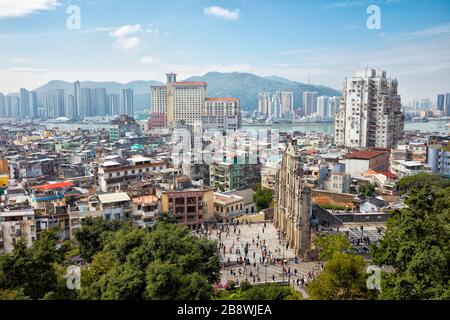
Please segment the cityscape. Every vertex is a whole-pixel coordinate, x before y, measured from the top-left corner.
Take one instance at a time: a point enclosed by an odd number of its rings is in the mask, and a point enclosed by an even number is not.
[[[10,33],[14,27],[36,28],[43,17],[67,19],[66,32],[77,32],[72,41],[96,36],[112,42],[101,55],[101,39],[97,38],[83,46],[93,49],[91,59],[82,54],[74,63],[81,72],[61,68],[54,72],[60,58],[76,56],[56,48],[36,73],[32,61],[45,61],[39,52],[27,51],[27,58],[12,58],[12,47],[0,55],[0,145],[0,300],[106,300],[245,301],[249,311],[228,305],[230,315],[272,315],[271,300],[361,300],[449,300],[450,227],[450,86],[449,69],[450,5],[443,0],[430,4],[431,16],[436,18],[436,25],[421,25],[423,30],[402,30],[400,34],[436,55],[442,66],[420,59],[403,57],[415,62],[406,68],[395,58],[359,59],[370,55],[357,52],[351,60],[336,46],[335,57],[349,66],[326,69],[325,75],[312,69],[309,55],[324,59],[320,50],[303,48],[271,54],[283,63],[285,57],[298,56],[300,67],[239,67],[238,57],[254,56],[255,66],[260,59],[252,44],[242,43],[242,51],[215,47],[217,35],[206,36],[211,46],[201,47],[191,36],[191,28],[182,19],[196,19],[195,27],[215,26],[227,45],[230,30],[243,41],[255,28],[249,15],[263,16],[300,10],[299,3],[287,1],[279,8],[271,0],[256,9],[255,3],[230,0],[206,5],[193,1],[158,4],[150,20],[165,22],[105,27],[104,17],[94,24],[96,2],[78,1],[66,8],[60,1],[25,1],[22,6],[0,0],[0,24],[11,44],[19,46]],[[346,10],[365,19],[361,27],[344,23],[345,32],[364,32],[381,47],[393,31],[390,19],[383,30],[377,10],[401,19],[402,1],[319,1],[312,4],[305,0],[305,10],[314,15],[318,5],[322,11]],[[159,41],[166,50],[163,37],[186,44],[167,29],[173,19],[179,19],[193,45],[166,56],[141,56],[139,72],[126,64]],[[173,314],[209,317],[214,310],[185,303]],[[195,68],[168,60],[173,56],[182,61],[188,60],[195,46],[208,68]],[[129,13],[138,20],[142,14],[121,4],[111,4],[111,11]],[[184,8],[186,17],[169,15],[175,3]],[[207,64],[209,55],[232,65]],[[252,301],[266,301],[263,308],[251,309]],[[130,1],[141,10],[148,10],[146,2]],[[97,72],[94,65],[110,67],[108,73]],[[433,41],[447,42],[438,53]],[[423,4],[414,3],[409,10],[419,12]],[[50,31],[42,25],[42,42]],[[237,35],[233,24],[239,24],[243,35]],[[6,67],[7,61],[25,67]],[[201,13],[187,18],[196,7]],[[326,34],[334,30],[308,31]]]

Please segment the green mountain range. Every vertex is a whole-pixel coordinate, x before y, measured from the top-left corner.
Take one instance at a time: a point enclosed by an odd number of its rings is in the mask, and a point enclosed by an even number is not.
[[[275,76],[269,77],[262,77],[248,73],[240,73],[236,72],[230,73],[210,72],[202,76],[196,76],[185,79],[188,81],[203,81],[208,83],[207,93],[209,97],[238,97],[241,101],[242,110],[251,111],[256,110],[258,105],[258,92],[265,91],[273,93],[281,90],[294,92],[294,108],[299,108],[302,104],[302,94],[306,91],[316,91],[318,95],[335,96],[340,96],[340,92],[334,89],[325,86],[306,84]],[[118,93],[121,88],[131,88],[134,92],[134,102],[136,111],[148,111],[151,105],[150,92],[150,87],[154,85],[161,85],[161,82],[152,80],[146,81],[140,80],[126,83],[110,82],[99,82],[87,81],[81,82],[81,87],[96,88],[106,88],[107,93]],[[46,93],[58,89],[64,89],[65,94],[73,94],[73,83],[59,80],[53,80],[34,90],[38,93],[38,97],[40,104],[44,104]]]

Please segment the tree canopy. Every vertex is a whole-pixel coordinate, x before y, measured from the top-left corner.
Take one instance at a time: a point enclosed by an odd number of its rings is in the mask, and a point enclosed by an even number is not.
[[[399,181],[397,186],[399,191],[402,195],[406,194],[413,190],[419,190],[425,187],[440,188],[445,188],[450,186],[450,179],[443,178],[438,175],[423,173],[417,173],[419,174],[404,177]]]
[[[334,253],[331,259],[325,262],[324,270],[317,276],[317,279],[309,283],[307,287],[310,298],[314,300],[338,300],[367,299],[374,295],[367,288],[366,283],[368,275],[366,273],[366,263],[362,257],[356,255],[344,253]]]
[[[409,193],[405,203],[407,207],[393,213],[392,217],[387,223],[387,232],[377,246],[372,246],[372,253],[375,263],[392,266],[394,271],[382,275],[380,299],[450,299],[450,187],[441,187],[448,184],[435,177],[425,176],[426,180],[434,181],[431,185],[423,185],[417,177],[413,179],[407,179]]]
[[[254,201],[258,211],[268,208],[271,206],[273,199],[273,192],[271,189],[263,188],[259,186],[258,186],[253,196]]]
[[[89,268],[82,273],[82,287],[80,295],[82,299],[141,299],[164,300],[195,299],[210,299],[214,284],[219,278],[219,260],[215,242],[202,239],[190,235],[187,227],[159,222],[154,230],[144,229],[126,225],[114,232],[108,232],[102,239],[101,250],[94,254]]]
[[[315,240],[315,244],[319,247],[320,251],[319,258],[322,260],[328,260],[332,258],[335,253],[343,253],[351,247],[350,243],[347,237],[339,232],[334,234],[330,234],[318,236]]]

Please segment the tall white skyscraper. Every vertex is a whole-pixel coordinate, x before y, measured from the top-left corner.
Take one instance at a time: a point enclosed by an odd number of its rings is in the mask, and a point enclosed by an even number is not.
[[[4,118],[7,117],[7,109],[5,96],[1,93],[0,94],[0,118]]]
[[[29,91],[23,88],[21,88],[20,91],[20,109],[19,114],[21,118],[30,118],[30,100]]]
[[[386,77],[386,72],[372,69],[368,69],[359,72],[351,79],[344,80],[343,95],[340,101],[340,109],[335,118],[335,144],[355,148],[380,147],[388,148],[396,146],[403,135],[404,119],[401,108],[401,99],[397,92],[398,85],[397,80]]]
[[[259,93],[258,94],[258,111],[260,115],[269,115],[271,101],[270,100],[270,94],[267,92],[261,92]]]
[[[38,117],[38,100],[37,93],[33,91],[32,90],[29,94],[29,98],[30,116],[33,120],[34,119]]]
[[[74,107],[75,111],[74,116],[75,118],[79,118],[81,119],[82,112],[81,105],[81,88],[80,81],[76,81],[74,84]]]
[[[284,118],[285,118],[289,115],[290,116],[293,111],[294,107],[294,97],[293,92],[282,91],[275,93],[278,95],[280,103],[280,116]]]
[[[95,88],[94,91],[94,100],[93,98],[94,104],[94,115],[103,116],[107,115],[107,107],[106,92],[106,88]]]
[[[45,102],[48,117],[51,118],[55,118],[64,117],[66,116],[65,97],[64,90],[62,89],[57,89],[51,91],[46,95]]]
[[[329,117],[329,97],[327,96],[321,96],[317,98],[317,115],[323,118],[328,117]]]
[[[81,119],[93,115],[93,107],[92,90],[89,88],[81,88],[80,93],[80,97],[79,110],[78,117]]]
[[[134,113],[134,111],[133,90],[129,88],[127,89],[121,89],[120,94],[121,107],[120,112],[121,114],[125,114],[129,116],[133,117]]]
[[[317,99],[318,95],[317,92],[304,92],[303,95],[303,103],[304,111],[305,115],[311,115],[317,113]]]
[[[330,117],[334,117],[337,112],[339,111],[339,107],[340,99],[339,97],[333,96],[334,97],[329,97],[329,115]]]

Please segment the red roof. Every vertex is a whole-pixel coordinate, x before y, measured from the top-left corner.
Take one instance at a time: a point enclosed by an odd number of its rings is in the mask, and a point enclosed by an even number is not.
[[[204,100],[209,101],[237,101],[240,99],[236,98],[207,98]]]
[[[51,183],[43,185],[31,187],[37,189],[38,189],[42,191],[67,187],[69,187],[73,186],[73,183],[69,181],[67,182]]]
[[[348,159],[358,159],[369,160],[371,159],[379,156],[385,154],[385,152],[381,151],[377,151],[365,150],[363,151],[355,151],[346,155],[345,157]]]
[[[384,175],[389,178],[393,179],[397,178],[397,175],[393,173],[389,172],[380,172],[380,174]]]
[[[176,82],[173,84],[178,85],[207,85],[207,83],[205,82]]]

